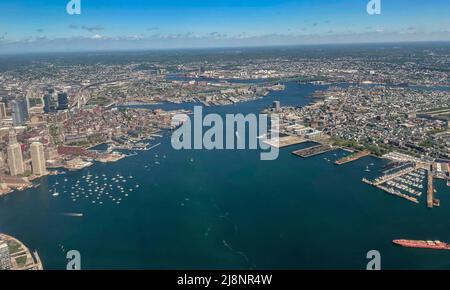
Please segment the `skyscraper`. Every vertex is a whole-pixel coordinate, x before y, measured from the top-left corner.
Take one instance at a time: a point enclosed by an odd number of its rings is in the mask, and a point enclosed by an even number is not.
[[[9,248],[6,242],[0,240],[0,270],[9,270],[12,268],[11,259]]]
[[[3,119],[7,117],[6,114],[6,108],[5,103],[1,102],[0,103],[0,120]]]
[[[15,100],[11,102],[12,113],[13,125],[15,126],[19,126],[24,124],[28,119],[28,112],[27,101],[25,100]]]
[[[68,109],[69,105],[69,103],[67,93],[59,93],[58,96],[58,110],[64,110]]]
[[[14,130],[10,131],[9,139],[9,143],[7,151],[8,155],[8,163],[10,171],[11,176],[16,176],[24,173],[24,166],[22,152],[20,144],[18,144]]]
[[[274,101],[273,104],[273,108],[275,111],[276,112],[280,112],[281,110],[281,106],[280,101]]]
[[[30,148],[32,163],[33,174],[37,176],[42,176],[46,174],[46,162],[45,158],[44,147],[42,143],[38,142],[33,142],[30,147]]]
[[[44,96],[44,112],[47,113],[56,112],[58,108],[58,105],[54,99],[52,95],[52,94],[49,93]]]

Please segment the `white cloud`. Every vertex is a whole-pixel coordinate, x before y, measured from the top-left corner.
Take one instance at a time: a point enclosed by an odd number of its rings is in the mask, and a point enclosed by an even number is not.
[[[99,40],[103,38],[101,35],[97,34],[96,34],[92,36],[92,39]]]

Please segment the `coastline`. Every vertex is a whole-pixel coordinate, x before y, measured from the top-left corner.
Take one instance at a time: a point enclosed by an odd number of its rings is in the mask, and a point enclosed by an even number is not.
[[[44,270],[43,265],[37,252],[36,251],[32,252],[25,246],[22,242],[15,238],[6,234],[0,233],[0,241],[2,240],[7,243],[10,249],[10,253],[11,261],[12,268],[9,270]],[[11,247],[13,249],[11,252]]]

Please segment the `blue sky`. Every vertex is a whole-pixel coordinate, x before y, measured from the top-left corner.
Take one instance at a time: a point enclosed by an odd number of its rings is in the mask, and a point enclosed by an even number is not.
[[[69,0],[0,0],[0,52],[21,51],[114,49],[129,49],[236,46],[367,42],[404,41],[450,40],[450,0],[382,0],[382,15],[369,15],[366,10],[368,0],[183,0],[81,0],[82,15],[69,15],[66,11],[66,6]]]

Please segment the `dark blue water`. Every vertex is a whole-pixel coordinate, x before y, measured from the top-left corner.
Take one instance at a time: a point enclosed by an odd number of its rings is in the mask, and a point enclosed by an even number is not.
[[[361,182],[362,177],[374,178],[386,162],[370,157],[339,167],[331,163],[345,154],[342,150],[303,160],[290,153],[306,144],[282,149],[278,160],[272,161],[260,161],[260,152],[247,150],[237,151],[174,151],[170,144],[170,134],[151,142],[160,146],[112,164],[97,164],[85,170],[44,178],[39,188],[9,195],[0,199],[0,231],[17,237],[31,248],[37,250],[47,269],[65,269],[65,253],[69,250],[79,250],[82,257],[82,267],[88,269],[365,269],[367,263],[366,254],[369,250],[380,250],[383,269],[450,269],[450,253],[446,252],[395,247],[390,241],[397,238],[450,240],[450,192],[443,182],[438,182],[437,190],[443,206],[432,210],[426,208],[425,196],[421,197],[419,205],[388,195]],[[256,113],[278,99],[285,105],[303,105],[312,101],[311,94],[321,87],[289,83],[285,92],[277,92],[264,99],[230,106],[205,108],[206,111]],[[89,195],[87,174],[102,187],[110,188],[99,194]],[[56,182],[56,190],[62,194],[53,198],[52,193]],[[82,217],[69,216],[65,213],[83,213]],[[121,175],[126,182],[115,182]],[[128,195],[116,188],[119,184]],[[73,197],[70,193],[79,193],[79,197]],[[369,164],[371,172],[364,171]],[[80,194],[81,188],[85,188],[85,194]]]

